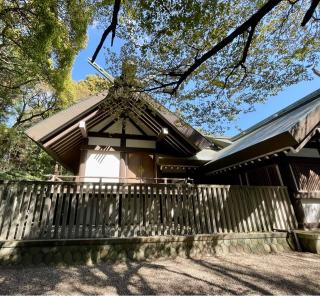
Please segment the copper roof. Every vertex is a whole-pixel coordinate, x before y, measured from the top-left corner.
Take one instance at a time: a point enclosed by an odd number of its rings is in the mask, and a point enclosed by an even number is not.
[[[212,160],[205,164],[201,169],[206,173],[217,170],[240,163],[244,161],[259,157],[266,154],[296,146],[300,143],[319,125],[320,119],[320,89],[319,89],[284,109],[271,116],[243,132],[233,138],[232,144],[216,153]]]

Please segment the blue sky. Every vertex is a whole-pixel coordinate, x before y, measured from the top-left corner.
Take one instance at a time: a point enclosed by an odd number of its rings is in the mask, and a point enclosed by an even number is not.
[[[238,120],[230,123],[230,128],[225,134],[229,136],[232,136],[238,133],[237,127],[243,130],[262,120],[270,115],[291,104],[306,95],[320,88],[320,77],[315,77],[315,80],[301,82],[285,89],[276,96],[268,98],[266,104],[256,104],[254,112],[241,115]],[[88,64],[87,59],[92,56],[102,34],[103,31],[91,26],[88,31],[88,43],[86,48],[79,53],[75,61],[72,74],[74,80],[79,80],[83,79],[90,74],[95,74],[98,72]],[[101,66],[105,65],[105,57],[102,49],[96,60],[97,63]],[[115,51],[119,50],[119,42],[114,42],[114,49]],[[108,39],[105,44],[109,46],[111,41]]]

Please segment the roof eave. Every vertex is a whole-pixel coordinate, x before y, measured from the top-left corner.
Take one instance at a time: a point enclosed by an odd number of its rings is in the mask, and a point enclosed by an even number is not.
[[[258,143],[235,153],[219,159],[208,162],[201,167],[201,172],[205,174],[214,171],[220,170],[230,166],[234,166],[247,160],[262,157],[263,155],[270,154],[274,152],[288,149],[290,147],[295,147],[298,143],[292,136],[289,132],[285,132],[281,134],[274,137]]]

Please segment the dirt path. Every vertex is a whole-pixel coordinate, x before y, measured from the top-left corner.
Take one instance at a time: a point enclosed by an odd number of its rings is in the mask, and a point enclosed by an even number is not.
[[[273,255],[230,255],[222,257],[208,257],[200,259],[190,259],[160,260],[140,263],[132,262],[112,264],[102,264],[90,267],[86,266],[64,267],[0,267],[0,294],[109,294],[231,294],[320,294],[320,255],[301,253],[285,253]]]

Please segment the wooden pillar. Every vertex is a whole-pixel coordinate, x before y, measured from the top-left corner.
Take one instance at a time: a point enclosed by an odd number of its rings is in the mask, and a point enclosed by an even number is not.
[[[128,180],[124,179],[120,179],[121,178],[126,178],[127,168],[126,170],[127,158],[127,153],[125,152],[124,151],[126,147],[126,121],[127,119],[125,115],[122,119],[122,130],[120,142],[120,149],[121,147],[120,156],[120,168],[119,177],[119,182],[128,182]]]
[[[86,147],[88,143],[88,139],[84,139],[83,142],[83,143],[80,148],[80,153],[79,166],[78,175],[76,178],[76,182],[82,182],[84,181],[85,171],[85,166],[87,155],[87,149]]]
[[[287,185],[289,195],[298,223],[298,227],[300,228],[304,228],[304,221],[305,217],[304,210],[302,206],[301,200],[297,198],[298,194],[298,190],[299,190],[296,179],[293,173],[292,168],[290,163],[290,159],[284,155],[280,155],[282,156],[279,156],[279,169],[281,176],[283,182],[286,187]]]

